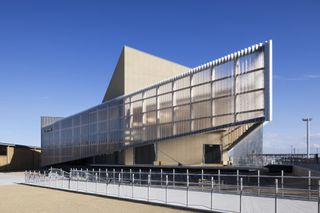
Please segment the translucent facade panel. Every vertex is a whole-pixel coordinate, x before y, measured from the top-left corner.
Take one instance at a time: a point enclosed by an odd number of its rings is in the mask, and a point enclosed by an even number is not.
[[[130,114],[131,105],[132,104],[128,103],[126,105],[125,103],[124,110],[125,110],[124,114],[125,116],[129,116],[131,113]]]
[[[62,144],[67,145],[71,144],[72,142],[72,133],[71,129],[65,129],[61,130],[61,137],[60,139]]]
[[[213,117],[212,120],[212,125],[215,126],[219,126],[233,123],[234,121],[234,115],[226,115],[224,116]]]
[[[158,95],[160,94],[167,93],[172,91],[172,82],[170,82],[159,86],[158,91]]]
[[[204,70],[193,74],[192,77],[192,85],[196,85],[207,82],[211,81],[211,68]]]
[[[263,68],[264,66],[264,53],[260,51],[253,53],[239,58],[239,74],[243,73],[257,69]]]
[[[131,98],[130,97],[126,97],[125,99],[124,97],[124,102],[126,103],[130,103],[131,102]]]
[[[185,76],[187,77],[184,77],[180,79],[175,80],[174,83],[174,90],[177,90],[183,88],[190,87],[190,76]]]
[[[106,143],[106,141],[104,137],[105,133],[101,132],[99,132],[98,135],[98,144],[101,145],[105,143]]]
[[[143,112],[142,101],[135,101],[137,102],[133,102],[131,105],[132,110],[131,113],[131,114],[135,115],[133,114],[138,114]]]
[[[159,137],[162,138],[171,137],[173,134],[173,130],[171,122],[170,124],[167,124],[161,125],[157,128],[159,128]]]
[[[120,108],[118,107],[110,107],[108,110],[108,114],[109,120],[115,120],[120,119],[121,115],[120,117]]]
[[[107,127],[107,121],[102,121],[98,123],[98,132],[102,133],[100,132],[106,132],[107,130],[108,125]]]
[[[95,141],[95,137],[98,131],[97,124],[98,123],[93,123],[89,125],[89,134],[90,142],[91,142]]]
[[[214,99],[212,103],[212,114],[215,115],[221,115],[234,113],[234,97],[230,96],[230,97],[221,98],[217,99]]]
[[[144,100],[144,112],[147,112],[157,110],[157,101],[156,97],[152,98],[149,98]]]
[[[180,106],[174,107],[174,121],[189,120],[190,118],[190,105],[182,105],[184,106]]]
[[[159,123],[165,123],[172,122],[172,109],[171,108],[169,109],[160,110],[159,112]]]
[[[118,107],[119,117],[121,117],[125,116],[125,111],[124,104],[122,103],[120,103],[115,106]]]
[[[131,102],[138,101],[136,100],[141,100],[143,98],[142,93],[140,93],[133,95],[131,98]]]
[[[170,93],[168,94],[158,96],[158,101],[159,109],[168,108],[166,107],[171,107],[172,105],[172,94]]]
[[[190,121],[180,121],[182,122],[178,122],[174,123],[174,134],[177,135],[186,133],[190,132]]]
[[[99,121],[106,121],[108,117],[107,114],[108,112],[106,106],[105,108],[101,108],[98,112],[98,117]],[[128,113],[130,113],[130,108],[128,108]],[[130,107],[129,103],[128,105],[127,103],[126,106]]]
[[[157,92],[157,89],[155,88],[151,88],[153,89],[146,90],[144,93],[144,98],[148,98],[151,97],[156,96]]]
[[[191,103],[190,102],[190,90],[189,88],[187,89],[181,90],[174,92],[174,106],[185,104]]]
[[[132,126],[131,122],[132,118],[132,116],[126,116],[124,119],[124,126],[125,124],[124,128],[127,129],[131,128]]]
[[[209,128],[212,126],[211,119],[209,118],[203,118],[205,119],[201,119],[193,120],[192,123],[192,130],[195,131],[204,129]]]
[[[89,122],[92,123],[96,123],[97,121],[97,114],[98,114],[96,110],[94,111],[89,112]],[[117,110],[118,112],[118,109]]]
[[[263,70],[258,70],[258,71],[246,73],[242,74],[237,77],[237,88],[236,92],[239,93],[245,92],[253,90],[260,89],[264,88],[264,74]]]
[[[120,119],[116,120],[112,120],[108,122],[108,131],[114,131],[120,129]],[[137,115],[132,117],[136,118],[135,123],[133,124],[138,125],[142,125],[142,123],[139,118],[141,117],[139,116],[143,117],[141,115]]]
[[[263,110],[259,110],[261,111],[257,111],[251,112],[241,113],[237,115],[237,121],[242,121],[256,118],[263,117],[264,115],[264,114]]]
[[[264,91],[258,91],[254,92],[246,93],[238,95],[236,101],[237,99],[236,110],[238,112],[243,112],[252,110],[263,109],[264,107]]]
[[[191,91],[192,95],[192,102],[200,101],[202,100],[206,100],[211,98],[211,83],[207,83],[202,85],[193,87]]]
[[[90,143],[93,143],[98,140],[97,139],[96,137],[98,132],[97,117],[97,112],[95,111],[89,113],[89,137]]]
[[[89,129],[88,125],[85,125],[81,126],[81,144],[88,144],[89,141],[88,140]]]
[[[75,115],[77,116],[72,117],[72,125],[75,126],[79,126],[81,123],[81,116],[79,115]]]
[[[134,128],[133,130],[132,128],[132,133],[131,133],[133,141],[137,141],[138,142],[142,141],[143,137],[143,133],[142,128]]]
[[[141,127],[143,124],[143,114],[136,114],[132,115],[132,127]]]
[[[143,132],[144,130],[144,140],[153,140],[157,139],[157,126],[155,125],[151,125],[153,126],[148,126],[144,127]]]
[[[147,125],[151,125],[156,124],[157,120],[157,112],[148,112],[144,114],[145,118],[145,124]]]
[[[80,127],[76,127],[74,128],[73,129],[73,144],[74,144],[78,143],[80,138],[80,134],[81,128]]]
[[[88,112],[84,112],[82,113],[81,114],[81,125],[88,124],[89,122],[89,117]]]
[[[69,118],[62,120],[61,126],[63,127],[61,128],[68,128],[72,127],[72,118]]]
[[[124,141],[127,143],[132,141],[131,132],[131,131],[132,130],[128,129],[124,131]]]
[[[199,118],[207,117],[211,117],[212,113],[211,106],[211,101],[203,101],[205,102],[196,103],[191,106],[192,111],[191,116],[192,114],[192,119]]]
[[[227,77],[234,75],[234,66],[235,66],[233,61],[229,61],[231,62],[227,62],[214,67],[212,73],[212,80],[215,80]]]
[[[226,96],[230,96],[233,95],[234,91],[233,84],[234,86],[234,78],[229,77],[229,78],[224,79],[222,80],[214,81],[212,85],[212,95],[214,98]]]

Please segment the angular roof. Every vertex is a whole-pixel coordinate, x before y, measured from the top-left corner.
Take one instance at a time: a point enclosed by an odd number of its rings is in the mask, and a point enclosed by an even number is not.
[[[130,47],[124,46],[121,53],[117,64],[114,71],[108,87],[104,97],[103,102],[110,100],[119,96],[125,95],[156,83],[160,81],[164,80],[181,73],[187,72],[190,68],[165,59],[152,55]]]

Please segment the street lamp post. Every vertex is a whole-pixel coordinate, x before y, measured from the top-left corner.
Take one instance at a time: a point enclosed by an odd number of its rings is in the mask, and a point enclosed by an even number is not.
[[[310,134],[309,125],[311,124],[309,124],[312,120],[312,118],[303,118],[302,121],[306,122],[307,126],[307,138],[306,136],[307,144],[307,157],[309,160],[310,156]]]

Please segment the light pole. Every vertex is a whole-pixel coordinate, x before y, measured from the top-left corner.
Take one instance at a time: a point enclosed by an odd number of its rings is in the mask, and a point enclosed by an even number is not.
[[[309,160],[310,156],[310,133],[309,126],[310,124],[308,123],[312,121],[312,118],[304,118],[301,120],[307,123],[307,157]]]

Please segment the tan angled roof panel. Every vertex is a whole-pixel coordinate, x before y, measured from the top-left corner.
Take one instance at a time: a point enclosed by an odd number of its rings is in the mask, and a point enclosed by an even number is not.
[[[187,72],[191,68],[170,61],[141,51],[127,46],[124,46],[118,62],[107,90],[104,97],[103,102],[107,101],[119,96],[128,94],[146,87],[181,73]]]

